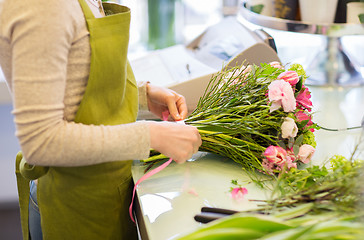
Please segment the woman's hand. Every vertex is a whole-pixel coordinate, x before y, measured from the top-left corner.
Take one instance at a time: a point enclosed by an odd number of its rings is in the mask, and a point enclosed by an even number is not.
[[[164,122],[149,122],[150,134],[151,141],[150,146],[154,149],[168,157],[172,158],[175,162],[179,163],[183,163],[187,160],[191,158],[191,156],[197,152],[202,143],[200,135],[196,127],[191,126],[172,122],[162,121]]]
[[[181,95],[172,90],[162,87],[154,86],[150,84],[147,84],[147,93],[148,105],[149,111],[157,116],[162,119],[162,113],[168,110],[173,119],[173,120],[177,121],[185,119],[188,113],[188,111],[185,98]]]

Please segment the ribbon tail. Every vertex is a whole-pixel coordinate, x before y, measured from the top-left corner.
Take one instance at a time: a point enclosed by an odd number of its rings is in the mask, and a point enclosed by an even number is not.
[[[136,191],[137,188],[139,184],[153,175],[161,171],[166,167],[172,162],[172,161],[171,157],[167,162],[164,163],[160,166],[152,170],[141,177],[136,183],[133,190],[132,200],[130,205],[129,208],[129,214],[131,219],[135,224],[135,220],[134,220],[132,211],[133,209],[133,204]]]

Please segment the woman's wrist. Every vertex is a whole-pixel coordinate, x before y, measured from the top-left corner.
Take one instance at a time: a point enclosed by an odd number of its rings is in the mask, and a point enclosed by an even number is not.
[[[138,82],[139,98],[139,110],[143,110],[147,111],[149,110],[148,105],[148,92],[149,86],[148,86],[150,82],[148,81],[144,82]]]

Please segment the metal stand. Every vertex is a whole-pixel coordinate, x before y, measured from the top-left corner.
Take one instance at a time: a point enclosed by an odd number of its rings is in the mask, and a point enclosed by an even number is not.
[[[352,35],[364,35],[364,24],[321,24],[321,25],[289,20],[262,15],[252,12],[243,5],[240,10],[239,14],[246,20],[254,24],[273,29],[294,32],[298,33],[317,34],[324,36],[327,40],[325,45],[308,64],[306,71],[309,78],[307,79],[306,84],[321,86],[344,86],[346,87],[359,86],[364,84],[364,66],[360,66],[358,62],[346,52],[342,45],[341,37]]]
[[[326,43],[325,48],[318,52],[313,59],[309,64],[307,70],[308,75],[310,76],[306,83],[310,85],[333,86],[358,86],[364,84],[364,79],[360,69],[362,69],[357,62],[343,49],[342,42],[340,37],[326,37]]]

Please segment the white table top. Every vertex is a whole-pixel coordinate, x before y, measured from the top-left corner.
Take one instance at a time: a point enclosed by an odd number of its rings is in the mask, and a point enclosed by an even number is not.
[[[249,178],[239,165],[231,160],[211,154],[206,155],[199,153],[192,160],[180,165],[173,162],[163,170],[140,184],[137,191],[140,210],[138,221],[144,223],[142,229],[149,239],[155,240],[173,239],[198,228],[201,224],[194,220],[194,216],[199,213],[204,206],[243,210],[255,207],[255,203],[247,199],[265,199],[271,192],[259,188],[253,183],[248,183]],[[314,121],[323,126],[331,128],[344,128],[360,125],[364,112],[364,88],[330,88],[310,87],[315,114]],[[359,142],[360,130],[355,130],[339,132],[330,132],[323,130],[315,131],[317,149],[313,160],[313,164],[320,164],[336,153],[349,157],[355,145]],[[234,179],[249,190],[245,200],[237,202],[230,197],[228,193]],[[141,177],[145,167],[136,161],[132,169],[135,182]]]

